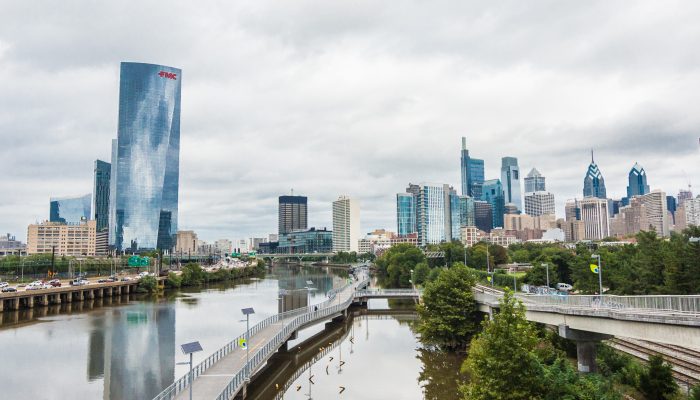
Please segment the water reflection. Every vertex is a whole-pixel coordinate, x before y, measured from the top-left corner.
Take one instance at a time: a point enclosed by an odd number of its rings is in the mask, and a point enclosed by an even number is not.
[[[206,351],[194,355],[196,364],[245,330],[245,322],[240,322],[240,308],[253,306],[256,310],[252,324],[277,312],[279,288],[293,288],[311,280],[319,290],[310,294],[312,303],[322,302],[333,283],[333,276],[317,269],[295,269],[273,268],[264,279],[255,279],[236,285],[226,283],[168,293],[157,298],[140,295],[100,298],[92,300],[0,313],[0,387],[2,399],[61,399],[70,398],[149,399],[186,372],[187,367],[174,365],[184,359],[179,351],[179,344],[199,339]]]

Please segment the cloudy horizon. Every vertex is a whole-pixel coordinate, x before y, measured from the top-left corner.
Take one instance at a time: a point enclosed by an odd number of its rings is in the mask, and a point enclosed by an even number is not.
[[[49,198],[92,192],[94,160],[110,161],[111,139],[116,138],[120,61],[132,61],[166,65],[182,69],[179,230],[195,230],[201,239],[264,237],[277,231],[277,196],[293,192],[309,197],[309,226],[331,228],[331,202],[343,194],[360,200],[363,233],[380,227],[395,230],[395,194],[404,191],[408,183],[435,182],[451,184],[460,193],[460,138],[465,135],[471,156],[485,160],[485,179],[500,178],[501,157],[517,156],[523,178],[534,166],[547,178],[547,190],[554,193],[560,218],[565,200],[580,196],[592,148],[610,198],[624,197],[628,172],[637,161],[647,172],[649,186],[674,196],[691,182],[700,186],[700,115],[696,112],[700,99],[700,4],[684,1],[609,2],[509,1],[495,3],[438,1],[434,2],[277,2],[257,0],[232,3],[171,1],[166,4],[128,1],[96,5],[83,1],[64,1],[60,7],[37,7],[33,2],[13,1],[3,5],[0,23],[0,168],[4,171],[0,210],[0,232],[10,232],[25,241],[27,225],[49,217]]]

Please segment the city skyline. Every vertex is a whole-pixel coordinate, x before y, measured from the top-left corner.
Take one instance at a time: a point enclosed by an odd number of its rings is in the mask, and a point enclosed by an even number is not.
[[[582,178],[589,161],[589,148],[595,148],[595,160],[604,175],[608,198],[624,198],[630,165],[638,161],[648,174],[648,186],[674,196],[691,181],[700,189],[699,118],[694,111],[700,80],[683,61],[697,54],[692,35],[658,38],[647,31],[651,23],[671,33],[695,23],[673,7],[645,8],[643,25],[624,22],[625,7],[598,5],[597,11],[606,10],[597,38],[584,53],[571,50],[599,14],[573,5],[552,11],[538,5],[517,12],[525,32],[518,38],[509,33],[514,12],[474,3],[453,15],[433,7],[414,5],[404,17],[417,24],[425,15],[441,25],[465,30],[463,35],[441,36],[440,32],[411,33],[401,29],[402,19],[392,14],[390,5],[352,9],[327,3],[297,15],[292,5],[279,7],[261,1],[252,15],[235,8],[206,15],[212,21],[227,21],[229,27],[210,33],[200,31],[186,5],[133,17],[130,32],[96,31],[64,24],[74,6],[41,15],[48,29],[58,32],[37,41],[29,26],[18,26],[28,12],[19,5],[10,5],[0,18],[1,102],[0,129],[7,144],[0,150],[0,164],[12,189],[0,195],[0,220],[3,230],[25,241],[27,225],[48,218],[47,201],[55,194],[92,192],[94,159],[111,160],[109,141],[117,135],[118,63],[129,60],[174,65],[188,72],[183,92],[179,228],[196,230],[203,239],[267,236],[277,230],[277,197],[293,188],[309,198],[309,226],[331,227],[331,202],[344,192],[362,202],[362,232],[396,226],[395,196],[409,182],[442,182],[461,189],[459,141],[465,135],[470,156],[485,160],[485,179],[499,178],[501,157],[516,156],[522,173],[535,168],[547,177],[547,190],[555,195],[559,217],[568,198],[581,198]],[[537,22],[544,11],[551,18],[569,18],[570,32],[562,38]],[[119,10],[86,10],[82,16],[106,27]],[[265,15],[289,28],[283,39],[254,15]],[[502,39],[498,54],[481,45],[483,34]],[[493,18],[491,29],[472,23],[488,12]],[[327,18],[343,18],[354,14],[344,26],[328,26]],[[219,48],[232,48],[230,56],[210,57]],[[624,33],[627,52],[615,52],[622,40],[619,31]],[[78,51],[93,48],[94,37],[102,37],[98,51]],[[550,37],[546,49],[536,44],[543,35]],[[291,15],[303,16],[303,23],[280,18]],[[230,46],[243,38],[247,46]],[[382,58],[368,57],[380,49]],[[335,45],[342,36],[347,46]],[[549,58],[546,50],[563,57]],[[134,44],[132,34],[144,38]]]

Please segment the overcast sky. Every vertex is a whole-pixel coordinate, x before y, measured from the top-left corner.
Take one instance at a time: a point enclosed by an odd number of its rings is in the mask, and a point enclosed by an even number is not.
[[[580,197],[592,147],[605,179],[609,197],[624,197],[627,174],[636,160],[647,170],[649,186],[674,195],[691,180],[700,191],[700,3],[692,1],[510,1],[488,2],[450,1],[186,1],[46,2],[0,0],[0,232],[10,232],[25,240],[27,224],[49,218],[49,197],[91,192],[93,162],[97,158],[109,161],[111,140],[117,132],[119,62],[132,60],[182,68],[182,94],[179,229],[194,229],[203,240],[264,236],[277,230],[277,196],[291,192],[309,196],[309,226],[331,227],[331,202],[343,193],[361,200],[362,231],[395,227],[395,196],[410,182],[449,182],[459,191],[460,136],[466,136],[471,155],[485,160],[487,179],[500,177],[500,158],[517,156],[523,176],[534,166],[546,177],[561,215],[566,198]]]

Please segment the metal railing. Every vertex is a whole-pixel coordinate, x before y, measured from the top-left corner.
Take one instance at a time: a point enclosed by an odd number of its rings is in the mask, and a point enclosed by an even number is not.
[[[382,296],[391,297],[420,297],[422,294],[422,290],[414,289],[367,289],[363,290],[358,290],[354,293],[355,298],[362,297],[384,297]]]
[[[303,314],[296,317],[279,332],[262,348],[255,353],[247,364],[236,374],[218,397],[217,400],[228,400],[237,394],[246,378],[246,370],[255,371],[257,367],[267,360],[294,331],[298,330],[301,326],[313,321],[325,318],[344,310],[353,302],[354,298],[352,292],[343,303],[332,305],[334,298],[331,298],[322,303],[318,309]],[[359,282],[353,287],[360,287],[367,283],[369,279],[365,279]],[[339,293],[352,284],[347,284],[343,289],[332,294],[334,297]]]
[[[669,295],[622,296],[610,295],[529,295],[518,295],[519,298],[526,302],[531,302],[541,304],[575,307],[608,309],[658,311],[686,314],[700,314],[700,295],[675,296]]]

